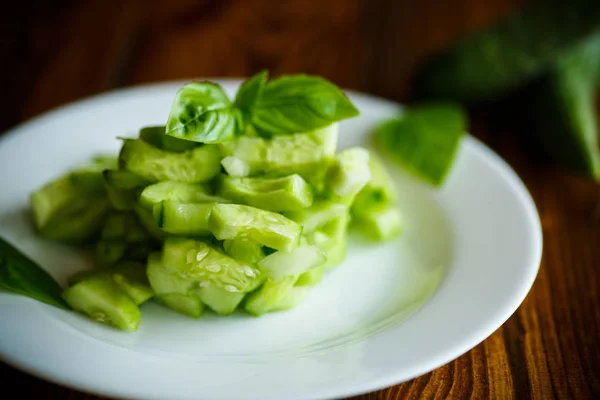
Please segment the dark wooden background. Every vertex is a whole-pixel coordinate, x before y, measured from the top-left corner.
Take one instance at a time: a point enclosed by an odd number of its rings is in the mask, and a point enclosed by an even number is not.
[[[340,85],[402,101],[410,101],[409,88],[412,74],[423,58],[467,31],[478,28],[528,2],[521,0],[271,0],[140,1],[134,0],[28,1],[5,4],[0,15],[0,131],[63,103],[122,86],[162,80],[197,77],[245,76],[267,67],[275,74],[301,72],[323,75]],[[544,231],[544,253],[541,268],[533,289],[515,315],[483,343],[456,360],[428,374],[394,387],[359,397],[363,399],[485,399],[600,399],[600,194],[599,185],[554,168],[528,152],[523,144],[520,121],[507,112],[501,120],[484,108],[471,111],[471,131],[504,157],[524,180],[538,207]],[[68,399],[77,400],[99,398],[39,380],[0,363],[0,398]]]

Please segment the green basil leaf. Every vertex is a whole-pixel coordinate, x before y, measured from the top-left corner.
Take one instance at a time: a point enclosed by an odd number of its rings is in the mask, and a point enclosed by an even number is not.
[[[375,133],[375,141],[380,151],[388,156],[395,162],[413,174],[436,186],[442,185],[453,164],[460,142],[466,130],[467,120],[465,111],[458,105],[447,103],[421,105],[406,111],[398,118],[388,120],[378,127]]]
[[[2,238],[0,238],[0,288],[9,291],[30,297],[57,307],[65,309],[70,309],[61,297],[62,289],[58,283],[45,271],[34,262]]]
[[[233,139],[241,130],[241,111],[233,107],[228,97],[219,85],[209,82],[193,82],[184,86],[177,94],[172,105],[171,110],[166,126],[166,134],[177,138],[206,143],[218,143]]]
[[[322,78],[305,75],[290,75],[275,79],[267,83],[252,110],[252,124],[261,135],[268,136],[275,134],[285,134],[309,131],[326,126],[334,122],[360,115],[355,107],[337,86]]]
[[[264,70],[245,81],[239,88],[234,102],[235,106],[241,110],[245,122],[249,122],[251,119],[251,114],[254,106],[262,94],[264,88],[268,77],[268,70]]]

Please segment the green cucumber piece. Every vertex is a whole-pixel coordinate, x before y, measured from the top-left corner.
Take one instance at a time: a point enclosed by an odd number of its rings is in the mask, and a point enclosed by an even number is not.
[[[92,320],[118,328],[127,331],[132,332],[136,331],[139,325],[141,316],[140,310],[133,300],[128,296],[110,276],[106,275],[100,275],[98,276],[91,276],[80,281],[63,292],[63,299],[75,310],[89,316]]]
[[[134,243],[147,242],[152,239],[148,232],[143,227],[135,215],[120,213],[116,213],[108,217],[105,222],[101,234],[101,238],[104,240],[115,240],[122,241],[126,243]]]
[[[504,94],[549,70],[553,64],[564,57],[576,45],[600,30],[600,9],[596,0],[574,0],[570,1],[549,1],[538,3],[497,23],[490,27],[466,36],[448,50],[435,57],[425,65],[417,79],[420,92],[427,97],[449,99],[461,101],[475,101],[491,99]]]
[[[141,192],[140,199],[140,204],[150,211],[154,205],[163,201],[172,201],[182,203],[187,203],[230,202],[226,199],[218,196],[211,195],[211,190],[207,184],[179,182],[171,181],[163,181],[148,186]]]
[[[246,293],[257,287],[263,281],[263,275],[259,269],[252,265],[231,258],[210,245],[201,241],[190,239],[169,238],[164,242],[162,263],[168,269],[179,274],[185,279],[211,282],[231,293]]]
[[[234,164],[236,172],[240,169],[248,169],[248,173],[240,176],[270,173],[286,176],[291,174],[297,173],[305,178],[316,174],[318,170],[322,168],[324,163],[330,162],[334,157],[337,144],[338,130],[338,124],[335,123],[327,127],[306,133],[276,136],[271,139],[243,136],[234,141],[226,142],[219,145],[224,157],[234,157],[226,162],[229,171]]]
[[[530,88],[531,102],[535,124],[532,130],[543,149],[551,158],[572,170],[576,171],[596,180],[600,180],[600,153],[598,147],[598,124],[595,103],[595,92],[600,74],[600,34],[598,34],[574,49],[557,62],[553,70]]]
[[[153,214],[138,204],[136,204],[133,209],[140,223],[153,238],[159,241],[163,241],[167,237],[169,236],[167,232],[164,231],[157,226],[155,218]]]
[[[260,243],[250,240],[238,239],[236,240],[225,240],[223,243],[225,253],[235,259],[251,264],[256,264],[265,257],[263,247]]]
[[[165,201],[155,205],[153,212],[157,223],[157,226],[166,232],[175,235],[200,236],[212,234],[208,227],[208,221],[214,203],[187,204],[174,201]]]
[[[202,315],[204,309],[204,305],[197,294],[192,290],[198,286],[196,281],[181,277],[177,272],[171,271],[164,266],[162,262],[162,253],[153,253],[148,257],[147,270],[146,270],[149,282],[155,295],[155,300],[164,305],[180,313],[196,319]]]
[[[115,266],[111,273],[112,278],[117,284],[137,305],[141,305],[152,297],[154,293],[150,285],[146,272],[146,267],[144,264],[137,262],[122,262]]]
[[[290,212],[285,212],[285,216],[303,226],[303,234],[308,234],[317,230],[332,221],[338,218],[348,214],[348,206],[327,200],[320,200],[315,202],[309,207],[300,211]]]
[[[139,133],[139,138],[144,141],[157,148],[170,152],[183,152],[198,146],[199,143],[187,140],[179,139],[173,136],[165,135],[165,126],[153,126],[142,128]]]
[[[218,240],[231,239],[250,239],[274,249],[286,251],[291,251],[298,245],[302,229],[300,225],[289,219],[279,214],[244,205],[230,204],[214,204],[209,220],[209,228]]]
[[[82,188],[87,191],[98,192],[104,192],[104,185],[102,173],[105,169],[116,168],[117,166],[117,158],[113,156],[96,156],[88,163],[70,172],[69,177],[74,186]]]
[[[308,293],[310,289],[307,285],[296,285],[289,290],[279,301],[274,307],[273,311],[281,311],[288,310],[294,308],[300,304],[305,300]]]
[[[392,205],[381,210],[375,210],[369,213],[356,218],[353,222],[362,233],[374,240],[379,241],[385,241],[390,240],[398,236],[402,233],[402,216],[400,212],[395,206]]]
[[[299,278],[296,276],[287,276],[277,279],[269,279],[256,291],[247,295],[244,308],[247,312],[255,316],[259,316],[269,312],[282,310],[281,303],[288,304],[285,301],[287,296],[294,287],[295,282]]]
[[[153,182],[168,180],[194,183],[207,181],[215,177],[221,170],[220,162],[221,156],[218,147],[211,145],[205,145],[180,153],[171,153],[156,148],[141,140],[125,139],[119,158],[121,167],[137,174]]]
[[[394,203],[397,198],[397,190],[391,177],[380,159],[371,151],[369,164],[371,173],[371,179],[363,189],[359,192],[354,201],[351,208],[352,216],[359,216],[367,214],[375,210],[380,210]]]
[[[211,308],[212,310],[221,315],[229,315],[235,310],[245,297],[244,293],[229,292],[221,287],[209,282],[201,282],[199,291],[198,291],[200,298],[204,304]]]
[[[118,189],[134,189],[148,185],[150,182],[146,179],[130,171],[124,170],[103,170],[103,176],[105,181],[108,186]]]
[[[356,196],[371,179],[371,173],[369,163],[370,154],[366,149],[359,147],[354,147],[343,151],[336,155],[335,160],[329,168],[327,175],[327,185],[328,193],[331,199],[346,205],[351,205]]]
[[[5,290],[32,298],[63,309],[69,309],[61,297],[62,287],[44,270],[20,251],[2,238],[0,236],[0,290]]]
[[[240,177],[244,177],[250,175],[251,171],[250,165],[246,162],[236,157],[230,156],[225,156],[221,162],[222,165],[225,171],[229,176]]]
[[[67,208],[62,210],[39,230],[39,234],[46,238],[63,242],[75,244],[79,244],[88,242],[97,235],[101,225],[110,209],[110,204],[107,197],[103,195],[99,195],[94,198],[81,198],[72,202]]]
[[[292,275],[296,276],[301,274],[324,263],[326,259],[325,253],[315,246],[309,245],[300,245],[290,252],[278,251],[265,257],[265,258],[258,262],[259,267],[268,274],[269,278],[274,279]]]
[[[434,185],[441,185],[444,181],[452,166],[461,140],[466,130],[466,117],[464,111],[459,106],[448,104],[431,104],[420,106],[404,113],[397,119],[389,120],[377,128],[375,137],[379,150],[408,171]]]
[[[125,257],[127,250],[127,244],[123,242],[117,241],[112,241],[102,240],[97,243],[96,248],[96,263],[101,267],[110,266],[115,264],[119,261]]]
[[[311,205],[313,200],[313,194],[311,186],[301,177],[296,174],[276,178],[258,177],[243,177],[225,176],[221,179],[219,193],[223,197],[231,199],[235,202],[248,205],[270,211],[290,211],[302,209]]]

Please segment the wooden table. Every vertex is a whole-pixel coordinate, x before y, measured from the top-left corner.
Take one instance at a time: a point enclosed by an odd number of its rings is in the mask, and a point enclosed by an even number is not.
[[[0,15],[0,70],[3,82],[0,131],[58,105],[113,88],[159,80],[221,76],[245,76],[267,67],[275,74],[301,72],[323,75],[340,85],[402,101],[410,100],[408,89],[413,72],[423,57],[437,50],[457,36],[509,12],[524,1],[434,0],[360,0],[134,1],[99,0],[79,1],[53,1],[15,2]],[[518,122],[505,114],[501,124],[486,109],[472,111],[471,130],[509,162],[525,182],[538,206],[544,233],[544,255],[539,275],[529,296],[515,314],[487,340],[458,359],[426,375],[391,388],[359,397],[363,399],[469,398],[600,399],[600,238],[599,185],[558,170],[533,157],[524,147]],[[0,364],[0,384],[3,396],[15,389],[22,398],[91,399],[96,397],[51,384]]]

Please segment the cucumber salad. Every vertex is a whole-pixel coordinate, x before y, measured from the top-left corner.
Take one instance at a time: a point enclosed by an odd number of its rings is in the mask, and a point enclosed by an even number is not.
[[[396,189],[378,156],[362,147],[352,147],[336,153],[340,121],[360,114],[339,88],[322,78],[304,75],[291,75],[269,80],[265,70],[244,82],[232,101],[215,82],[195,82],[187,84],[176,94],[166,125],[141,128],[137,138],[125,138],[118,157],[101,156],[32,192],[31,205],[36,231],[44,238],[82,246],[95,245],[95,269],[74,275],[61,296],[69,307],[97,321],[127,331],[137,331],[141,317],[140,304],[152,300],[188,317],[197,318],[208,310],[225,316],[239,309],[256,316],[297,306],[328,270],[340,264],[346,255],[349,229],[354,229],[375,241],[387,241],[401,233],[401,216],[396,204]]]

